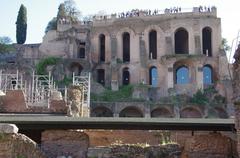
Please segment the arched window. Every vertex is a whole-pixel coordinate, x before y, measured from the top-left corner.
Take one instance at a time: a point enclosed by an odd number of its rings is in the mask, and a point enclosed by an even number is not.
[[[212,67],[208,65],[205,65],[203,68],[203,84],[206,85],[211,85],[213,83],[212,76]]]
[[[105,35],[103,34],[102,33],[99,37],[99,43],[100,57],[100,62],[105,62]]]
[[[85,58],[85,48],[81,47],[79,50],[78,54],[78,58]]]
[[[83,69],[83,67],[81,66],[82,65],[76,62],[72,62],[74,63],[71,63],[70,67],[70,71],[76,73],[74,74],[80,76]]]
[[[188,41],[189,43],[188,36],[188,32],[183,28],[179,28],[175,33],[175,53],[178,54],[188,54],[189,52],[189,46]]]
[[[176,83],[179,84],[188,84],[189,82],[189,71],[187,67],[186,66],[183,66],[179,67],[176,71]]]
[[[203,54],[205,54],[207,56],[212,56],[212,31],[210,27],[205,27],[202,31],[202,50]]]
[[[97,79],[98,83],[102,84],[104,87],[105,83],[105,70],[103,69],[98,69],[97,72]]]
[[[122,84],[124,85],[128,85],[130,82],[130,76],[129,69],[128,68],[124,68],[122,74]]]
[[[122,36],[123,50],[123,62],[129,62],[130,60],[130,34],[128,32],[124,32]]]
[[[158,81],[158,77],[157,68],[153,66],[153,68],[152,66],[149,70],[149,84],[153,86],[151,87],[157,87]]]
[[[153,30],[149,32],[149,59],[157,59],[157,32],[154,30]]]

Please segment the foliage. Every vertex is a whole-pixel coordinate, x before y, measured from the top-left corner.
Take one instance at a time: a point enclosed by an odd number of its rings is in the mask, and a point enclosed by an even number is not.
[[[0,53],[8,53],[15,50],[11,43],[12,43],[12,41],[9,37],[3,36],[1,37],[0,38]]]
[[[230,50],[231,48],[228,44],[228,42],[226,38],[222,38],[221,45],[221,49],[225,51],[226,52]]]
[[[190,101],[192,103],[194,103],[200,105],[204,105],[208,104],[209,100],[206,95],[205,93],[200,90],[198,90],[193,96]]]
[[[61,3],[59,6],[57,16],[57,21],[59,19],[67,16],[64,3]]]
[[[53,18],[52,19],[52,20],[48,22],[48,24],[46,28],[45,29],[45,33],[46,33],[51,30],[56,30],[57,28],[57,18],[55,17]]]
[[[81,13],[77,7],[76,2],[73,0],[68,0],[64,1],[65,10],[68,17],[70,17],[71,21],[78,21],[80,17]]]
[[[103,94],[99,95],[91,94],[91,99],[95,101],[125,101],[131,98],[133,90],[133,85],[129,85],[125,86],[122,86],[118,91],[106,90],[105,90]]]
[[[18,14],[16,24],[16,35],[17,43],[20,44],[24,44],[26,40],[27,30],[27,11],[26,7],[22,4],[21,4]]]
[[[55,65],[59,62],[60,58],[54,57],[46,57],[48,58],[44,58],[39,61],[39,62],[36,66],[36,68],[37,74],[42,75],[43,75],[47,74],[46,69],[47,66],[50,65]]]
[[[62,85],[67,86],[71,84],[72,82],[72,78],[68,77],[65,75],[63,79],[64,80],[56,81],[57,86],[58,85]]]

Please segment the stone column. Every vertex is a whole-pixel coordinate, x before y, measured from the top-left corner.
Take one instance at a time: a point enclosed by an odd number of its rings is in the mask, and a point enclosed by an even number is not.
[[[175,87],[174,86],[173,73],[173,68],[174,67],[170,66],[168,67],[167,80],[168,89],[171,88]]]
[[[146,103],[144,105],[144,113],[145,111],[144,116],[146,118],[150,118],[151,116],[151,112],[150,105]]]
[[[113,91],[117,91],[119,88],[118,77],[119,79],[118,74],[118,68],[116,58],[117,60],[117,40],[115,35],[111,35],[110,42],[111,40],[111,88]]]
[[[196,84],[198,89],[203,89],[203,70],[202,65],[198,64],[196,67]]]

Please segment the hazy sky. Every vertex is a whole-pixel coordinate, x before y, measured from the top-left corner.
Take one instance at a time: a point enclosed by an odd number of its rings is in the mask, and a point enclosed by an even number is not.
[[[239,11],[240,1],[238,0],[75,0],[79,9],[83,15],[87,15],[96,13],[103,10],[108,13],[112,13],[126,11],[133,9],[156,9],[163,10],[167,8],[178,6],[184,8],[191,8],[194,6],[204,5],[209,6],[216,6],[218,10],[218,17],[220,17],[222,21],[222,36],[226,38],[231,46],[232,41],[237,35],[240,28],[240,9]],[[0,0],[0,17],[1,21],[0,30],[0,36],[8,36],[15,42],[16,40],[15,36],[16,28],[15,24],[17,16],[18,11],[21,4],[25,5],[27,9],[28,26],[27,33],[27,38],[26,43],[40,43],[44,35],[44,31],[48,21],[52,19],[52,17],[56,16],[58,7],[60,3],[65,0]]]

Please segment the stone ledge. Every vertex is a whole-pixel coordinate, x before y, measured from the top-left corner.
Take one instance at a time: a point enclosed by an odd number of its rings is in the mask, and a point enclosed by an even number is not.
[[[14,124],[10,124],[0,123],[0,133],[18,133],[18,127]]]

